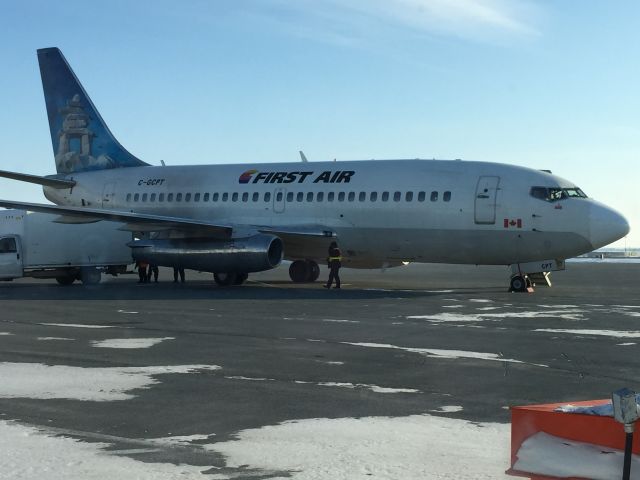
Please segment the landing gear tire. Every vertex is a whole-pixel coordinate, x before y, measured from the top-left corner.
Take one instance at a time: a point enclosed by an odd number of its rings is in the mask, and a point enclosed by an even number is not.
[[[313,282],[317,280],[320,274],[320,268],[316,262],[311,260],[296,260],[289,266],[289,273],[291,280],[295,283],[302,283]]]
[[[223,273],[214,273],[214,280],[218,286],[230,286],[235,284],[238,275],[234,272],[225,272]]]
[[[307,261],[301,260],[297,260],[292,262],[289,268],[289,275],[291,279],[294,283],[304,283],[309,281],[310,275],[311,267]]]
[[[100,283],[101,279],[101,274],[100,270],[90,267],[82,268],[80,272],[80,278],[81,282],[85,285],[94,285]]]
[[[76,277],[71,275],[67,275],[63,276],[59,276],[55,278],[57,282],[61,285],[66,286],[73,284],[76,279]]]
[[[522,275],[516,275],[511,278],[510,285],[510,290],[514,292],[523,292],[527,291],[527,288],[532,286],[530,279],[526,275],[520,276]]]
[[[307,260],[307,264],[309,265],[309,274],[308,281],[310,282],[314,282],[319,278],[320,272],[320,267],[315,261]]]
[[[248,278],[248,273],[238,273],[233,283],[233,285],[242,285]]]

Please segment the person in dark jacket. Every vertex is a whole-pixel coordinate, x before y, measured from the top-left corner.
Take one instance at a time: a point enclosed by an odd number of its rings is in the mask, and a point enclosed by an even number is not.
[[[341,285],[339,274],[339,270],[341,267],[341,263],[342,257],[341,252],[336,242],[332,242],[329,247],[328,252],[328,264],[330,271],[328,280],[327,284],[323,285],[325,288],[330,289],[335,279],[335,287],[333,288],[340,289]]]
[[[174,283],[178,283],[178,276],[180,276],[180,280],[182,284],[183,283],[185,282],[185,271],[183,267],[173,267],[174,277]]]
[[[139,279],[138,283],[147,283],[147,270],[148,262],[147,262],[143,260],[138,260],[136,263],[136,268],[138,269]]]
[[[150,263],[148,267],[147,278],[147,283],[151,282],[152,275],[154,278],[154,283],[158,283],[159,270],[158,266],[152,263]]]

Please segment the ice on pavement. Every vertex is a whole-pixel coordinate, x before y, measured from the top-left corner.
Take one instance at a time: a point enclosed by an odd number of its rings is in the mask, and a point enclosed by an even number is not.
[[[160,343],[166,340],[172,340],[176,337],[163,337],[161,338],[137,338],[115,339],[109,339],[98,341],[92,341],[92,346],[99,348],[128,349],[138,349],[147,348]]]
[[[58,398],[93,401],[104,401],[125,400],[136,397],[130,391],[137,389],[146,389],[160,382],[154,377],[158,375],[179,373],[184,374],[207,370],[217,370],[222,367],[214,365],[188,365],[166,366],[90,368],[57,365],[53,366],[37,363],[18,363],[0,362],[0,398],[24,398],[47,399]]]

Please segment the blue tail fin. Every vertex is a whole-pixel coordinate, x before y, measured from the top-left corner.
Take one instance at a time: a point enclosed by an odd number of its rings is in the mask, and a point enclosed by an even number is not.
[[[53,147],[57,173],[68,173],[126,167],[144,166],[148,165],[131,154],[115,139],[62,54],[58,48],[45,48],[37,51]]]

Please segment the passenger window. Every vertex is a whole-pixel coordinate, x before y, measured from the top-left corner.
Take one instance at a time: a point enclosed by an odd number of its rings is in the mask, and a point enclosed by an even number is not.
[[[188,202],[191,200],[191,193],[187,193],[186,195],[185,193],[185,201]]]
[[[445,191],[443,195],[443,201],[445,202],[449,202],[451,199],[451,192],[449,191]]]
[[[227,202],[229,197],[229,196],[228,192],[224,192],[222,195],[222,200],[223,202]]]
[[[339,192],[338,197],[338,201],[340,201],[340,202],[344,201],[345,197],[345,192]]]
[[[280,200],[281,202],[283,198],[283,194],[282,192],[278,192],[276,196],[276,201],[280,202]]]
[[[17,253],[17,247],[16,243],[15,238],[3,238],[1,239],[0,240],[0,253]]]
[[[249,198],[248,192],[244,192],[242,195],[242,200],[243,202],[247,202],[248,200],[248,196]]]
[[[389,198],[389,192],[386,192],[386,191],[382,193],[382,200],[383,202],[387,202]]]
[[[259,201],[259,194],[258,192],[254,192],[252,196],[252,201],[255,202]]]
[[[396,191],[395,193],[394,191],[394,195],[393,199],[395,202],[399,202],[401,199],[401,192]]]
[[[318,192],[316,198],[318,202],[322,202],[324,198],[324,192]]]
[[[174,194],[173,193],[169,193],[167,196],[167,201],[172,203],[173,199]]]
[[[209,193],[205,193],[203,197],[203,201],[206,202],[208,202],[210,197],[210,194]]]
[[[293,200],[293,194],[292,192],[288,192],[287,195],[287,202],[292,202]]]
[[[271,194],[270,192],[266,192],[264,195],[264,200],[265,202],[269,202],[271,199]],[[278,199],[281,200],[281,199],[282,198]]]
[[[302,202],[304,198],[304,196],[303,192],[298,192],[296,196],[296,200],[299,202]]]
[[[432,202],[434,202],[438,200],[438,193],[437,191],[433,191],[431,192],[431,196],[430,198]]]
[[[217,202],[219,199],[219,192],[218,194],[217,192],[212,194],[212,202]]]
[[[200,193],[196,193],[194,196],[194,202],[199,202],[200,200],[201,193],[200,195]]]
[[[236,192],[234,192],[231,197],[233,202],[237,202],[238,200],[238,193]]]
[[[327,195],[327,201],[329,202],[333,202],[334,200],[334,192],[329,192]]]
[[[177,193],[176,196],[176,202],[181,202],[182,200],[182,193]]]
[[[405,197],[405,199],[407,202],[411,202],[413,199],[413,192],[406,192]]]
[[[158,197],[159,202],[164,202],[164,193],[160,193]]]
[[[370,195],[370,201],[373,202],[377,201],[377,192],[371,192]]]
[[[362,202],[366,201],[366,193],[364,192],[360,192],[359,195],[359,201]]]
[[[132,197],[132,194],[130,193],[128,193],[126,197],[126,202],[130,202]]]
[[[349,192],[348,196],[348,200],[349,202],[353,202],[355,199],[355,192]]]
[[[306,201],[309,202],[313,202],[313,194],[312,192],[308,192],[306,197]]]
[[[424,191],[420,191],[418,195],[418,201],[420,202],[424,202],[426,197],[426,193]]]
[[[156,193],[152,193],[150,196],[150,202],[155,202],[156,197]]]
[[[134,196],[134,202],[138,202],[139,200],[140,195],[137,192]]]

